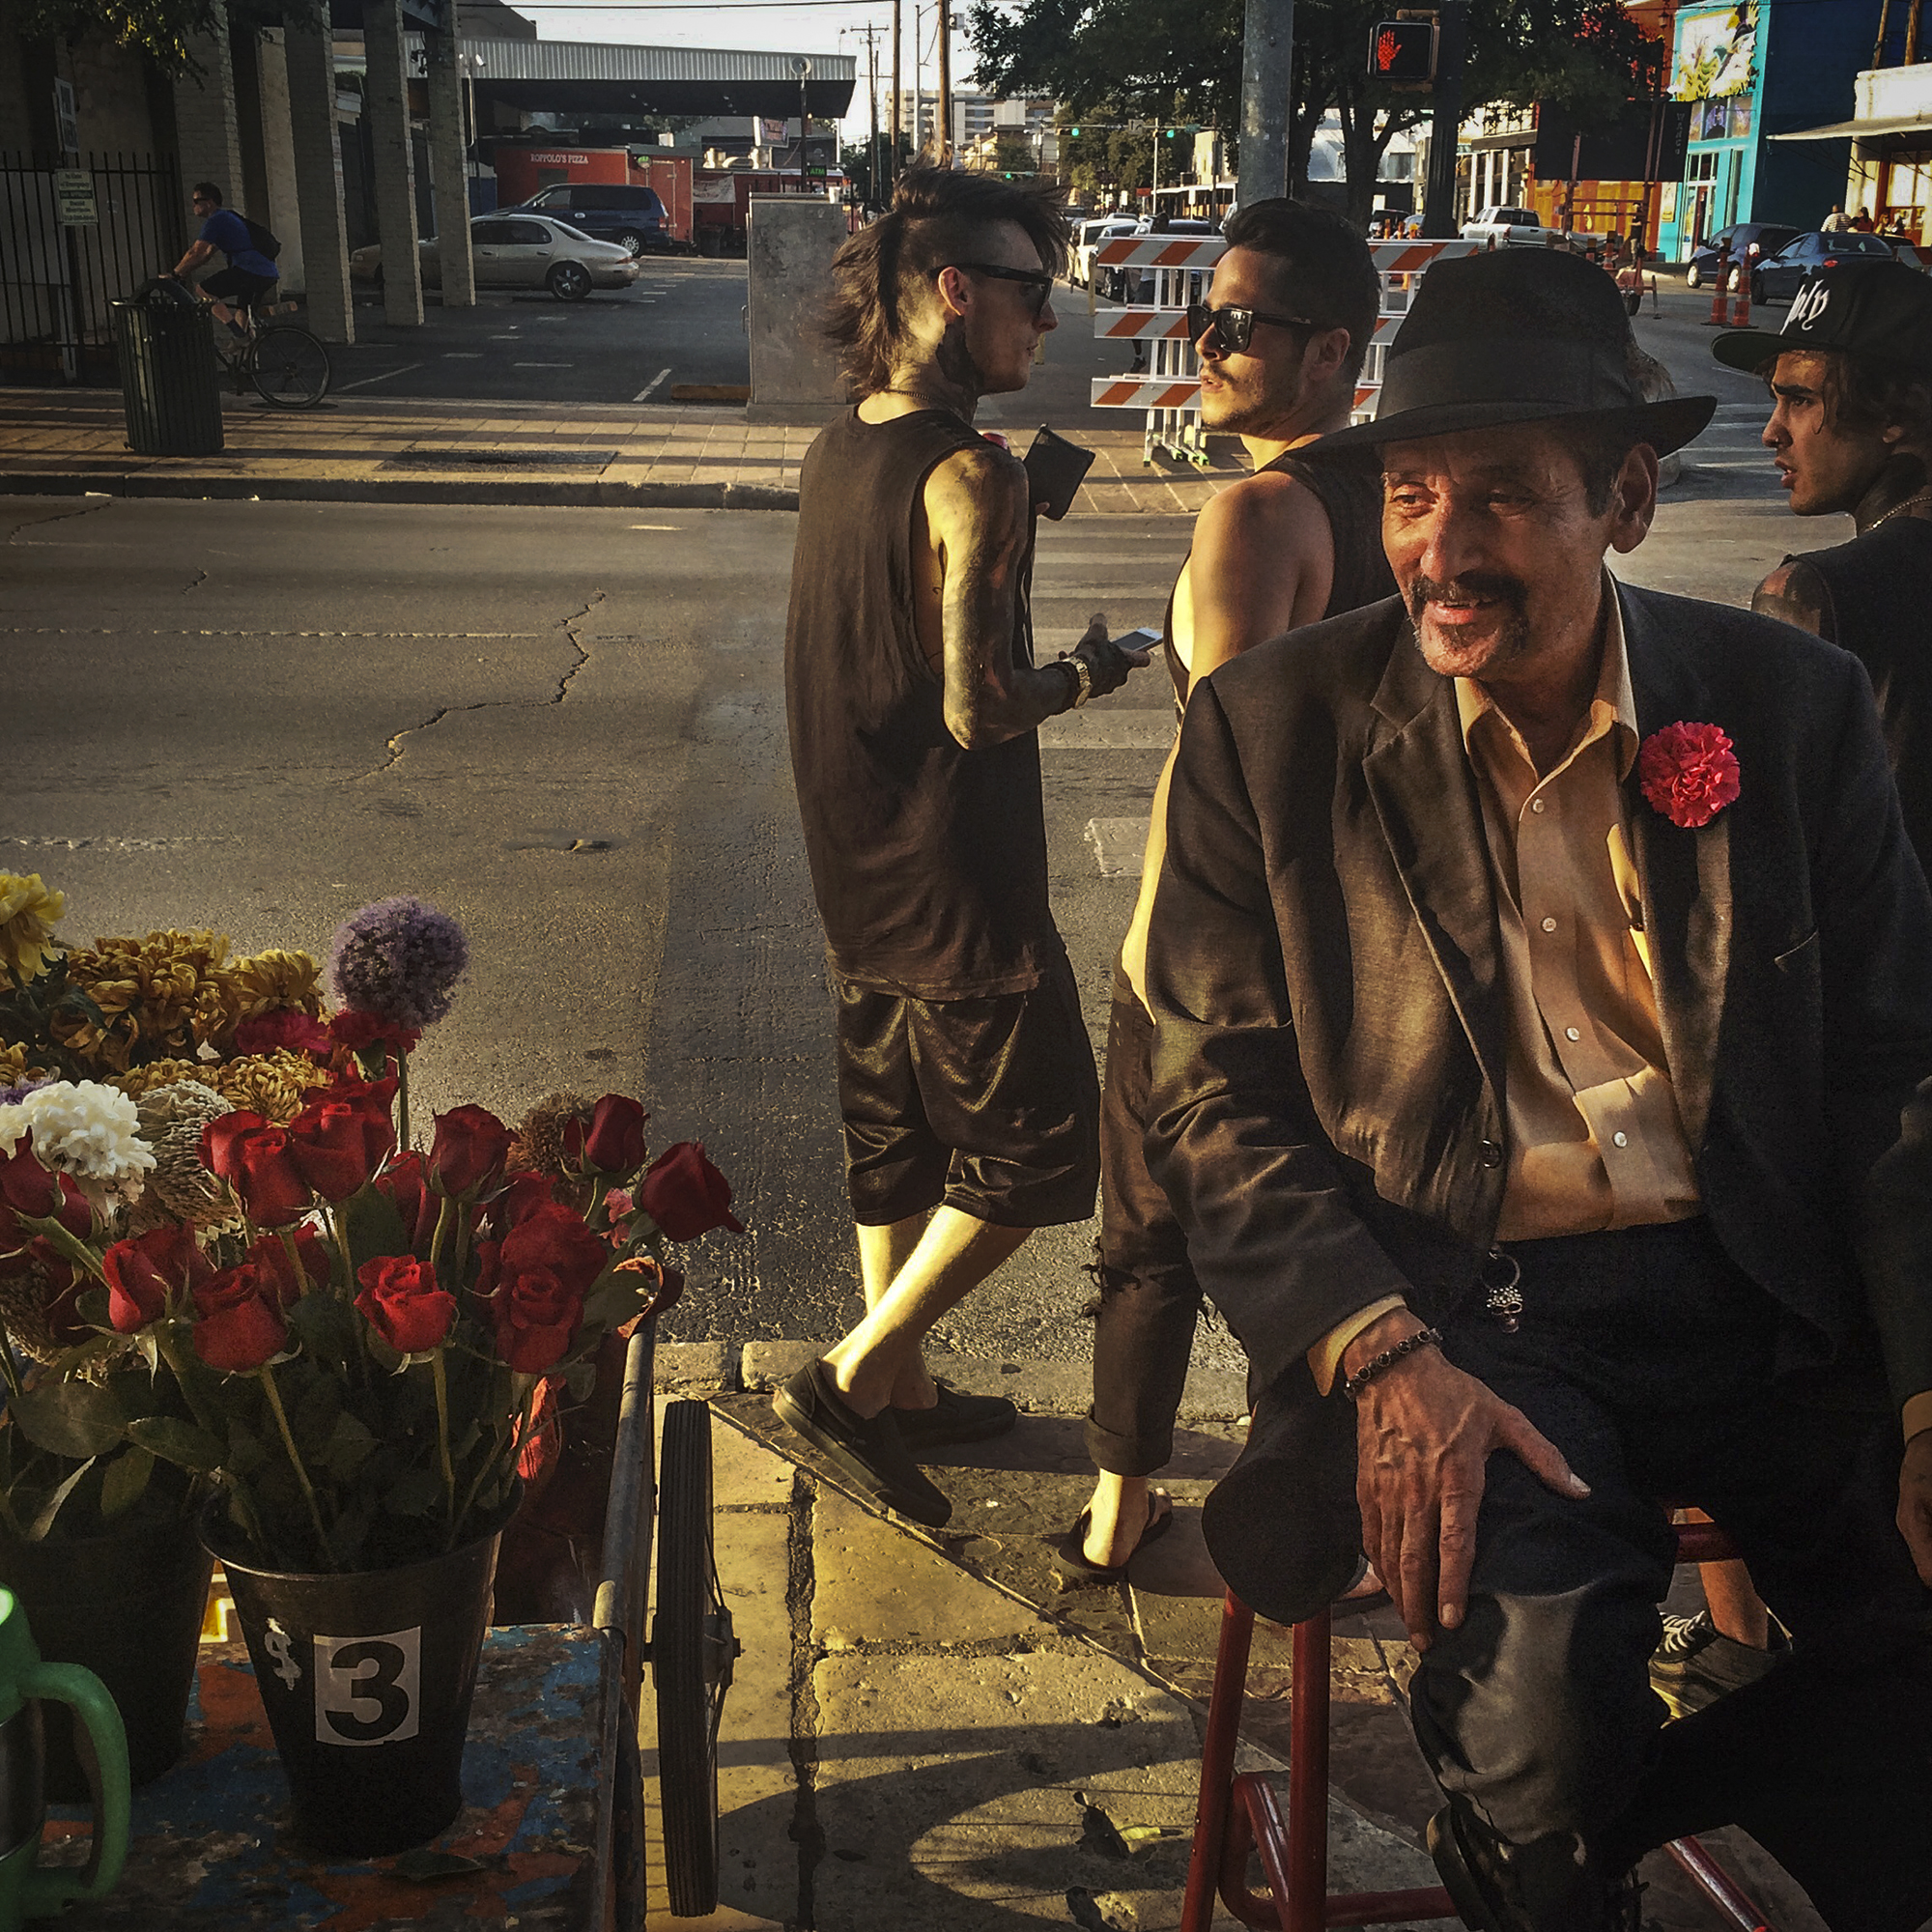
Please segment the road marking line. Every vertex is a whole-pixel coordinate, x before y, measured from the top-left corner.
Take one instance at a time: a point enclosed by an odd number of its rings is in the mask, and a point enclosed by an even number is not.
[[[484,359],[482,352],[442,352],[442,359]]]
[[[334,385],[338,391],[377,383],[424,366],[419,362],[414,364],[402,365],[370,377],[359,379],[354,382]]]
[[[628,526],[633,530],[663,532],[680,532],[683,526],[679,526],[650,524],[640,524]]]
[[[571,368],[573,364],[566,362],[543,361],[515,361],[512,366],[519,368]]]
[[[1104,877],[1139,877],[1151,818],[1143,816],[1135,818],[1094,818],[1085,827],[1085,837],[1094,850],[1100,874]]]
[[[1062,713],[1043,721],[1039,728],[1039,747],[1043,751],[1102,751],[1122,750],[1166,752],[1174,741],[1175,725],[1171,710],[1113,709],[1099,712],[1089,711]]]
[[[640,403],[646,401],[651,395],[666,380],[671,372],[669,366],[660,370],[647,385],[634,396],[633,403]]]

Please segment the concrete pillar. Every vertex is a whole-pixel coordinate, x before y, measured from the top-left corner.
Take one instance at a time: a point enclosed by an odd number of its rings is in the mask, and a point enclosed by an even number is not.
[[[408,98],[406,54],[400,0],[363,0],[366,74],[365,109],[372,134],[374,183],[383,272],[385,321],[394,326],[421,325],[424,317]]]
[[[457,41],[454,31],[444,29],[425,34],[432,179],[443,307],[475,305],[475,291],[468,199],[468,172],[461,73],[456,60]]]
[[[244,194],[228,21],[225,0],[213,0],[209,30],[187,36],[185,43],[192,65],[174,84],[177,146],[185,232],[191,241],[200,231],[188,203],[194,182],[208,180],[222,187],[226,205],[241,207]]]
[[[262,160],[267,208],[260,217],[276,235],[283,244],[276,265],[280,272],[280,292],[287,296],[306,292],[305,263],[295,160],[284,31],[277,28],[263,30],[260,36],[257,64],[261,117]]]
[[[291,25],[285,31],[289,112],[307,303],[305,325],[325,341],[347,343],[355,341],[340,145],[335,110],[336,90],[331,35],[326,24],[320,28]]]

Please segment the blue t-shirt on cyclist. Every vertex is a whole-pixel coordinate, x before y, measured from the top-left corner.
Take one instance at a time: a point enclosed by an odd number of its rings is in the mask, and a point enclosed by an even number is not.
[[[271,282],[278,279],[279,271],[275,262],[253,247],[246,222],[239,213],[220,206],[204,222],[198,239],[225,255],[229,268]]]

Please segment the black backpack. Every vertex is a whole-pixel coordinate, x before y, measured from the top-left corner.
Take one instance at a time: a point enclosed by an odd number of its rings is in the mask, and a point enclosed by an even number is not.
[[[249,244],[252,249],[272,261],[278,258],[282,243],[270,230],[243,214],[242,218],[247,231]]]

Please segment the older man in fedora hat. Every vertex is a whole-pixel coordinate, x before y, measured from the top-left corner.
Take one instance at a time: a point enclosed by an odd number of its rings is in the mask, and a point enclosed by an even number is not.
[[[1772,619],[1620,585],[1604,562],[1641,544],[1654,515],[1657,463],[1709,420],[1709,398],[1644,404],[1615,287],[1579,258],[1500,252],[1435,267],[1390,352],[1379,418],[1309,446],[1325,461],[1379,460],[1395,599],[1269,642],[1218,670],[1192,694],[1175,769],[1147,982],[1156,1021],[1149,1160],[1188,1230],[1192,1263],[1250,1351],[1257,1407],[1248,1449],[1207,1505],[1208,1540],[1230,1585],[1267,1616],[1308,1616],[1374,1560],[1421,1652],[1410,1701],[1417,1737],[1447,1797],[1431,1846],[1468,1925],[1554,1932],[1635,1925],[1632,1863],[1667,1838],[1731,1819],[1758,1834],[1842,1932],[1912,1932],[1932,1910],[1932,1431],[1901,1440],[1901,1417],[1932,1384],[1932,1291],[1906,1252],[1872,1242],[1860,1267],[1861,1185],[1932,1063],[1932,898],[1904,836],[1868,684],[1854,659]],[[1700,1505],[1735,1537],[1793,1641],[1788,1662],[1664,1732],[1645,1674],[1671,1572],[1670,1503]]]

